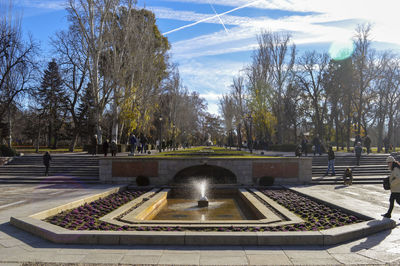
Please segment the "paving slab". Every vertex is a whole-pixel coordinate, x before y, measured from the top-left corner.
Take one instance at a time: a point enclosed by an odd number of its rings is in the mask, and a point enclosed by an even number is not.
[[[243,248],[243,249],[246,255],[264,255],[268,254],[281,255],[286,255],[280,246],[253,246],[247,247],[247,246]]]
[[[125,255],[120,262],[122,264],[131,264],[135,265],[140,264],[153,264],[157,265],[159,261],[161,256],[149,255]]]
[[[292,264],[290,260],[285,254],[268,254],[266,255],[247,255],[248,261],[249,261],[249,265],[292,265]]]
[[[356,253],[335,253],[337,254],[332,254],[332,257],[337,260],[337,261],[346,265],[367,265],[380,264],[383,262],[373,259],[372,259]]]
[[[210,256],[202,255],[200,258],[200,265],[249,265],[248,260],[246,256]]]
[[[364,250],[358,253],[359,254],[372,259],[386,263],[390,263],[394,261],[399,259],[399,254],[397,253],[393,253],[386,251],[367,250]]]
[[[292,264],[295,265],[331,265],[329,266],[336,265],[343,265],[340,262],[332,257],[333,258],[300,258],[290,259]]]
[[[200,254],[198,253],[183,253],[178,255],[176,254],[166,254],[164,253],[160,258],[159,263],[158,261],[159,264],[174,265],[199,265],[200,258]]]
[[[99,253],[93,253],[86,255],[78,262],[81,263],[90,263],[103,264],[105,263],[110,264],[117,264],[121,261],[124,256],[123,254],[109,254]]]

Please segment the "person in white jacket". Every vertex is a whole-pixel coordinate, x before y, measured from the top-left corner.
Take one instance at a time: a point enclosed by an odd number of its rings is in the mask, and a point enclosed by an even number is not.
[[[400,163],[395,160],[393,156],[388,156],[386,160],[388,167],[391,172],[389,179],[391,193],[389,201],[390,203],[387,213],[383,214],[382,216],[387,218],[391,218],[391,213],[394,207],[394,202],[396,201],[400,206]]]

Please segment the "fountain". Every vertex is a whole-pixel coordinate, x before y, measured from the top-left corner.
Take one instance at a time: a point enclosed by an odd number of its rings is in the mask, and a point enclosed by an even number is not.
[[[204,181],[200,183],[200,187],[201,197],[199,201],[198,202],[198,206],[199,208],[208,207],[209,203],[208,199],[205,195],[206,186],[206,182]]]

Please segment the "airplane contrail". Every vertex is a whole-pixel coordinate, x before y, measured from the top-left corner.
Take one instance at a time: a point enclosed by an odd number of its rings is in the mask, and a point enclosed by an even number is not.
[[[209,3],[214,12],[217,16],[226,33],[228,33],[228,31],[223,22],[221,18],[218,14],[215,9],[211,3],[210,1]]]
[[[218,15],[211,16],[209,17],[184,26],[171,30],[167,32],[163,33],[164,36],[171,33],[181,30],[186,28],[191,27],[198,24],[215,18],[221,16],[228,14],[235,11],[249,6],[252,5],[257,2],[263,1],[265,0],[258,0],[254,1],[239,7],[237,7],[228,11],[222,13]]]

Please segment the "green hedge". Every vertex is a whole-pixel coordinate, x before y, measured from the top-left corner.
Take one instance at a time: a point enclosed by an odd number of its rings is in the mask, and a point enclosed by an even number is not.
[[[297,146],[296,144],[273,144],[268,146],[268,150],[275,151],[291,152],[295,152],[295,150]]]
[[[6,145],[0,145],[0,157],[12,157],[17,155],[17,153],[15,149],[11,148]]]

